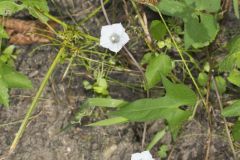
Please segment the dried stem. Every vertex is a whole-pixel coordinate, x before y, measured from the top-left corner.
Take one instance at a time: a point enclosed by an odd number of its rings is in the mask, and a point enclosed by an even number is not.
[[[142,68],[136,60],[132,54],[127,48],[127,47],[124,46],[123,48],[128,55],[134,63],[135,65],[138,69],[142,75],[142,77],[143,77],[146,88],[147,88],[148,88],[147,86],[147,82],[144,72]],[[104,6],[103,0],[100,0],[102,8],[103,13],[108,24],[111,25],[111,23],[108,17],[106,10]],[[145,121],[144,126],[143,133],[142,144],[142,148],[143,150],[145,143],[146,131],[147,125]],[[147,92],[147,97],[149,97],[149,93],[148,89],[147,89],[146,94]]]
[[[223,117],[223,119],[225,127],[226,133],[227,133],[228,141],[232,151],[234,159],[237,159],[236,152],[234,148],[233,142],[232,141],[230,132],[228,128],[227,122],[225,117]],[[223,109],[223,106],[219,92],[217,87],[215,78],[212,76],[212,79],[215,91],[219,105],[221,113],[222,113]]]

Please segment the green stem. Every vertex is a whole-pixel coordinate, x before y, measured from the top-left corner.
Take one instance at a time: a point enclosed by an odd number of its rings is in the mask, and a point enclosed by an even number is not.
[[[68,27],[68,25],[62,21],[46,12],[44,12],[44,16],[45,15],[50,19],[61,25],[62,25],[62,26],[64,29],[65,31]],[[99,38],[93,36],[83,33],[79,33],[80,35],[90,40],[92,40],[96,42],[99,42]]]
[[[179,48],[174,38],[173,37],[173,36],[164,19],[160,11],[157,7],[154,6],[154,7],[158,12],[162,21],[163,21],[164,25],[168,32],[168,33],[170,36],[172,40],[174,45],[178,52],[180,56],[187,71],[195,87],[196,88],[199,95],[201,99],[204,104],[205,107],[207,107],[206,103],[202,94],[201,93],[200,89],[197,84],[197,83],[194,78],[187,64],[186,60],[185,60],[182,52]]]
[[[79,35],[85,37],[87,39],[94,41],[98,43],[100,40],[99,38],[92,36],[88,34],[82,33],[83,32],[79,33]]]
[[[58,53],[50,67],[48,71],[35,96],[29,108],[28,109],[23,121],[15,137],[15,138],[12,143],[10,148],[9,153],[12,153],[15,149],[21,138],[24,132],[32,114],[35,109],[36,109],[38,101],[42,94],[46,86],[49,79],[58,63],[60,58],[64,52],[66,50],[63,48],[61,48]]]
[[[62,21],[55,17],[46,12],[44,12],[44,15],[48,17],[50,19],[61,25],[62,25],[62,26],[64,29],[65,31],[67,29],[68,25]]]

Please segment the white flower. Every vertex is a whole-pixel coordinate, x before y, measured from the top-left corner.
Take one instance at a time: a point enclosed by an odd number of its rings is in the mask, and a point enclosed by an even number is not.
[[[105,48],[107,48],[112,51],[116,53],[120,51],[123,46],[130,40],[129,37],[125,31],[125,30],[121,23],[117,23],[110,25],[102,26],[101,30],[100,45]]]
[[[152,157],[151,153],[148,151],[143,151],[145,152],[137,153],[132,154],[131,159],[132,160],[154,160]]]

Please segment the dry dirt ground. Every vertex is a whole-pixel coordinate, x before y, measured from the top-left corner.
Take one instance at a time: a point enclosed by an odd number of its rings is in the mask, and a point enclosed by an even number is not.
[[[51,79],[39,103],[38,107],[31,120],[16,150],[7,160],[130,160],[132,153],[141,151],[142,124],[129,124],[106,127],[94,127],[78,126],[61,132],[61,129],[68,124],[72,116],[72,111],[80,106],[87,97],[92,97],[91,93],[85,91],[82,86],[82,81],[84,77],[69,77],[62,81],[61,78],[66,67],[64,64],[58,66]],[[9,147],[17,131],[29,105],[36,91],[55,55],[58,50],[52,47],[43,47],[32,53],[31,52],[37,45],[19,46],[20,54],[17,61],[18,70],[23,72],[30,77],[34,85],[34,89],[30,90],[11,90],[11,108],[6,108],[0,107],[0,156],[4,154]],[[169,159],[178,160],[200,160],[204,159],[206,149],[207,133],[206,116],[200,108],[198,115],[195,120],[187,123],[184,127],[177,141],[173,144],[169,134],[166,135],[160,144],[166,144],[170,147],[169,155],[171,155]],[[57,4],[61,7],[61,15],[58,11],[52,13],[66,19],[69,23],[73,21],[69,18],[69,14],[77,21],[84,17],[99,5],[99,1],[93,0],[86,1],[84,0],[57,0]],[[223,124],[216,122],[214,130],[213,141],[210,151],[210,159],[215,160],[232,160],[232,155],[226,137],[223,131]],[[110,91],[113,97],[131,100],[144,97],[143,93],[117,86],[111,87]],[[122,1],[115,0],[110,4],[106,6],[114,23],[117,19],[126,20],[125,15],[118,16],[124,10]],[[96,18],[92,19],[86,27],[89,27],[91,32],[97,36],[101,25],[106,24],[101,13]],[[163,126],[162,122],[156,122],[147,129],[147,142],[149,142],[151,136],[159,129]],[[119,76],[127,81],[132,81],[128,76]],[[17,16],[22,17],[27,16],[23,14]],[[72,68],[73,71],[80,68]],[[141,53],[137,53],[141,58]],[[145,47],[140,44],[139,47]]]

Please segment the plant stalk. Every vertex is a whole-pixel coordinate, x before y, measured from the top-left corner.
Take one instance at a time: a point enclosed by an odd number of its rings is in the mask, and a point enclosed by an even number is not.
[[[226,131],[229,144],[232,151],[233,156],[235,160],[237,159],[237,157],[233,142],[231,138],[231,135],[228,127],[226,118],[223,116],[223,120],[225,128]],[[215,91],[219,105],[221,113],[222,113],[223,109],[223,105],[221,99],[218,88],[217,87],[216,78],[215,80],[214,76],[212,76],[213,86],[214,84]]]
[[[197,91],[205,107],[207,108],[207,105],[202,94],[201,93],[200,88],[199,88],[197,83],[192,74],[189,68],[185,59],[184,58],[183,54],[181,50],[178,46],[169,28],[168,29],[168,24],[167,26],[166,22],[163,17],[160,11],[157,7],[153,6],[158,12],[160,17],[163,22],[164,25],[167,30],[169,35],[170,35],[172,41],[180,56],[187,71]]]
[[[47,84],[49,79],[57,65],[61,57],[65,50],[64,46],[63,48],[60,49],[58,53],[50,67],[47,73],[44,78],[44,79],[39,88],[31,104],[28,109],[23,121],[16,135],[14,140],[13,141],[9,150],[9,154],[13,153],[23,134],[27,126],[32,114],[35,110],[37,106],[38,101],[42,94]]]

